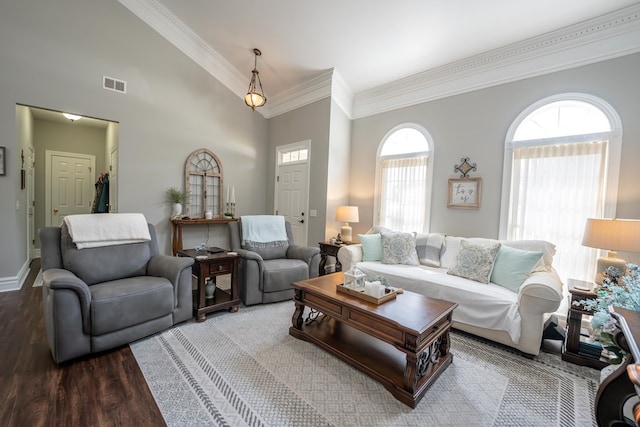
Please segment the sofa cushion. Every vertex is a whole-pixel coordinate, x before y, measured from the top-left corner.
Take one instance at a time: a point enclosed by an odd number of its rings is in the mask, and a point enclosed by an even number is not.
[[[395,233],[381,233],[382,245],[382,263],[387,264],[419,265],[416,249],[416,241],[413,233],[406,233],[399,232]]]
[[[418,233],[416,236],[416,250],[418,258],[420,264],[435,267],[440,267],[441,263],[441,259],[440,259],[445,239],[444,235],[437,233]]]
[[[547,241],[541,240],[507,240],[500,242],[505,246],[530,251],[541,252],[542,256],[537,264],[534,266],[533,271],[552,271],[553,258],[556,252],[556,248],[555,245]]]
[[[96,284],[90,287],[92,296],[91,307],[91,335],[100,335],[115,331],[158,318],[172,313],[175,305],[173,284],[165,278],[148,276],[139,276]]]
[[[489,245],[474,243],[462,239],[460,249],[457,256],[455,264],[446,272],[449,274],[459,276],[483,283],[489,283],[495,259],[500,248],[500,243],[496,243]]]
[[[380,232],[373,234],[358,234],[359,239],[361,243],[363,255],[363,261],[380,261],[382,258],[382,241]]]
[[[496,257],[491,277],[491,282],[509,289],[517,293],[520,287],[543,256],[543,252],[529,251],[513,248],[502,244]]]
[[[480,238],[476,237],[472,238],[468,238],[452,236],[447,235],[445,238],[444,251],[441,256],[441,267],[449,269],[454,265],[461,247],[461,242],[464,240],[470,243],[481,244],[487,246],[492,245],[499,241],[494,239]]]

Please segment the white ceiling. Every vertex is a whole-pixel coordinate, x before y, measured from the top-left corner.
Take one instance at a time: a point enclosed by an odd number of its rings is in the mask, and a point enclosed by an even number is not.
[[[206,48],[213,62],[223,62],[237,83],[243,79],[246,91],[253,66],[253,47],[259,48],[263,54],[258,60],[258,67],[267,99],[274,99],[334,69],[341,78],[348,91],[355,95],[395,81],[580,23],[640,2],[631,0],[547,0],[525,1],[501,0],[386,0],[269,0],[119,0],[126,6],[193,58],[181,41],[175,41],[175,35],[197,40],[197,49]],[[172,25],[173,36],[158,29],[159,15]],[[148,12],[153,9],[157,14],[155,18]]]

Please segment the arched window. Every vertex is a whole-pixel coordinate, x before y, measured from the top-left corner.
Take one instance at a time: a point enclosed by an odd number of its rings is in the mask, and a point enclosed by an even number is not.
[[[376,177],[376,197],[374,211],[374,224],[400,231],[427,232],[429,227],[433,153],[431,138],[428,132],[423,128],[414,124],[404,124],[393,129],[384,137],[378,151]]]
[[[591,280],[595,273],[595,251],[581,244],[587,217],[615,217],[615,205],[620,157],[621,127],[618,115],[609,104],[597,98],[582,94],[563,94],[541,100],[528,108],[514,121],[506,136],[500,236],[507,239],[537,239],[548,240],[556,245],[554,265],[563,280],[570,278]]]

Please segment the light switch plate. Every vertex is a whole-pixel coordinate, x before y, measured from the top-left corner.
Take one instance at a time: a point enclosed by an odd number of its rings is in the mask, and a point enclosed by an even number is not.
[[[311,209],[310,212],[310,217],[317,217],[317,210]]]

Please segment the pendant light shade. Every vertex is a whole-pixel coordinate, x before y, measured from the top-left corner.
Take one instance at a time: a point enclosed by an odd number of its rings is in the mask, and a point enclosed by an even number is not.
[[[245,97],[245,103],[254,110],[257,107],[264,106],[267,100],[264,93],[259,75],[257,68],[257,57],[261,56],[261,52],[258,48],[254,48],[254,68],[252,71],[252,76],[250,82],[248,91]]]

